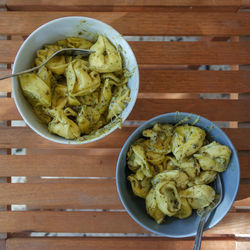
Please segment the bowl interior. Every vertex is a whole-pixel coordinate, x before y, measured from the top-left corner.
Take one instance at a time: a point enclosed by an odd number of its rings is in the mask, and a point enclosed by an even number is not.
[[[128,181],[127,182],[128,170],[126,164],[126,155],[129,148],[136,140],[142,136],[142,132],[144,129],[151,128],[156,123],[168,123],[175,124],[186,117],[190,117],[185,123],[191,124],[196,121],[195,125],[206,130],[212,140],[215,140],[220,143],[229,147],[232,151],[232,156],[227,170],[221,174],[224,191],[224,196],[222,202],[210,217],[206,225],[205,229],[211,228],[219,222],[226,214],[232,205],[237,193],[240,179],[240,172],[239,163],[236,151],[230,140],[223,131],[210,121],[202,117],[196,115],[185,113],[169,113],[154,118],[146,122],[141,126],[135,130],[133,134],[128,139],[124,145],[120,154],[117,165],[116,176],[118,193],[125,208],[133,219],[142,226],[151,232],[170,237],[187,237],[196,235],[199,222],[199,218],[194,211],[190,217],[182,220],[175,218],[166,217],[165,222],[159,226],[146,212],[144,199],[135,196]]]
[[[137,63],[132,50],[124,38],[115,30],[110,26],[97,20],[85,17],[67,17],[63,18],[57,19],[45,24],[37,29],[28,37],[19,50],[16,57],[13,68],[13,73],[21,71],[32,67],[36,55],[36,51],[41,48],[46,44],[52,44],[61,39],[71,36],[76,36],[85,38],[95,42],[98,35],[101,34],[107,36],[116,47],[120,49],[125,67],[132,73],[132,75],[128,83],[130,90],[130,95],[131,101],[122,113],[122,120],[124,121],[131,111],[135,103],[137,97],[139,86],[139,76]],[[33,112],[31,106],[24,97],[18,82],[18,78],[12,78],[13,95],[18,109],[23,118],[28,125],[40,135],[50,140],[61,143],[70,143],[75,144],[75,141],[65,139],[49,133],[46,125],[42,124]],[[110,133],[118,127],[116,126],[109,131],[97,138],[82,142],[83,143],[94,141],[101,138]]]

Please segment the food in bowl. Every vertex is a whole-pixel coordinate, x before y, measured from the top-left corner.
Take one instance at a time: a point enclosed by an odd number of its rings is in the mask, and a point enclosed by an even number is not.
[[[119,119],[120,115],[126,107],[130,100],[130,90],[127,85],[129,76],[128,72],[123,66],[122,57],[116,47],[111,43],[107,37],[99,35],[95,43],[83,38],[77,37],[68,37],[53,44],[45,45],[43,49],[38,50],[35,62],[36,66],[40,65],[50,56],[55,52],[63,48],[74,48],[89,49],[94,52],[87,56],[80,55],[76,56],[64,55],[58,55],[54,57],[44,66],[34,73],[27,73],[19,76],[20,85],[24,95],[32,106],[35,113],[41,121],[48,125],[48,129],[50,133],[55,134],[67,139],[80,139],[81,136],[98,134],[98,129],[102,128],[115,119]]]
[[[194,208],[199,214],[205,208],[211,205],[214,200],[216,195],[215,191],[210,185],[215,179],[217,174],[226,170],[228,166],[232,152],[230,148],[215,141],[210,142],[207,138],[206,131],[196,126],[187,124],[179,125],[157,123],[151,128],[144,129],[142,132],[143,137],[136,140],[130,147],[127,153],[127,165],[131,173],[128,176],[134,195],[139,197],[145,199],[146,211],[158,224],[163,223],[166,216],[182,219],[190,217]]]
[[[84,135],[77,139],[66,139],[56,134],[49,133],[47,124],[42,122],[35,113],[32,107],[23,94],[18,77],[12,77],[12,90],[14,101],[19,112],[25,122],[35,133],[52,142],[70,145],[82,145],[97,141],[114,132],[117,128],[121,127],[121,123],[125,121],[131,112],[135,104],[137,98],[139,87],[139,74],[138,65],[134,54],[128,43],[121,34],[109,25],[105,23],[95,19],[82,16],[70,16],[53,20],[40,26],[27,37],[18,51],[12,69],[13,74],[23,71],[32,67],[35,60],[37,51],[47,44],[55,44],[58,40],[63,40],[67,37],[80,37],[88,40],[92,42],[96,41],[98,36],[102,35],[109,38],[108,39],[119,51],[122,57],[123,67],[125,69],[129,72],[129,76],[127,85],[130,90],[130,100],[128,104],[118,117],[118,119],[113,119],[106,125],[98,129],[95,133],[91,133],[88,135]]]

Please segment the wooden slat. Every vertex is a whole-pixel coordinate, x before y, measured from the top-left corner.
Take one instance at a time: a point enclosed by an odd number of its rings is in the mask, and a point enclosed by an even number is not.
[[[28,155],[38,156],[39,155],[45,156],[45,155],[49,157],[52,155],[64,154],[65,155],[70,155],[73,157],[81,155],[84,156],[112,156],[116,155],[116,156],[120,153],[120,149],[118,148],[101,148],[103,149],[97,148],[85,148],[83,151],[83,148],[62,149],[56,149],[42,148],[44,149],[38,148],[28,148],[26,151]]]
[[[130,44],[138,60],[138,64],[179,64],[198,65],[222,64],[226,65],[239,64],[249,64],[250,47],[250,43],[246,42],[131,42]]]
[[[73,153],[65,154],[55,154],[54,152],[53,157],[49,157],[46,155],[28,155],[24,156],[10,155],[2,155],[0,158],[0,176],[6,177],[11,176],[48,176],[55,177],[53,176],[66,177],[115,177],[115,167],[118,156],[116,152],[111,155],[96,156],[82,155],[81,154],[77,155],[76,154],[72,157]],[[249,169],[250,163],[250,155],[243,155],[239,154],[240,165],[241,169],[241,178],[250,178],[250,173]]]
[[[35,0],[23,0],[20,4],[20,1],[16,0],[7,0],[7,7],[15,6],[19,6],[23,8],[27,6],[31,6],[33,7],[37,6],[41,7],[46,6],[63,6],[67,7],[72,5],[81,6],[90,6],[88,7],[95,6],[119,6],[123,7],[128,6],[150,6],[148,7],[155,6],[195,6],[199,7],[204,6],[215,6],[213,7],[222,6],[240,6],[241,1],[237,0],[205,0],[201,1],[193,0],[170,0],[166,1],[156,0],[111,0],[108,1],[104,0],[95,0],[97,1],[86,0],[82,2],[78,0],[73,0],[69,2],[65,0],[61,0],[60,2],[52,2],[48,0],[45,0],[38,2]],[[243,3],[247,2],[249,0],[243,0]]]
[[[0,148],[9,148],[13,147],[20,148],[30,148],[34,147],[34,144],[37,145],[37,148],[48,148],[52,149],[61,148],[69,149],[78,148],[120,148],[131,133],[135,129],[131,128],[127,128],[122,130],[118,129],[110,135],[104,138],[99,142],[95,142],[85,145],[69,145],[59,144],[51,142],[32,132],[30,128],[24,127],[19,128],[15,127],[0,127]]]
[[[139,64],[154,65],[174,65],[172,64],[181,65],[206,65],[215,64],[219,65],[248,64],[250,63],[249,57],[250,57],[250,42],[129,42],[135,54]],[[0,63],[9,63],[13,62],[17,51],[21,44],[21,41],[0,40]]]
[[[21,41],[2,40],[1,40],[0,41],[0,63],[13,63],[17,52],[22,43]]]
[[[240,128],[235,129],[225,128],[224,131],[229,137],[232,142],[238,151],[239,150],[249,150],[250,148],[247,144],[249,144],[249,142],[248,138],[250,138],[250,129],[248,132],[248,129],[244,130]],[[245,139],[245,135],[246,137],[247,139]]]
[[[240,242],[236,242],[236,249],[239,250],[249,250],[250,248],[250,242],[248,241],[238,241]]]
[[[115,167],[118,155],[114,154],[110,156],[99,156],[79,155],[72,157],[72,154],[69,155],[65,154],[61,154],[59,155],[53,155],[53,157],[43,156],[38,155],[36,156],[18,156],[2,155],[0,158],[0,176],[50,176],[91,177],[115,177]]]
[[[185,93],[239,93],[250,92],[250,85],[248,80],[250,77],[250,71],[199,71],[181,70],[183,71],[175,70],[158,70],[146,69],[140,68],[140,93],[179,93],[177,92]],[[11,79],[7,79],[2,81],[0,92],[11,92]],[[0,76],[11,74],[11,70],[0,70]],[[157,88],[154,87],[157,85]]]
[[[159,115],[163,113],[173,112],[177,111],[182,112],[195,113],[208,118],[208,119],[216,121],[250,121],[250,112],[248,112],[247,107],[250,107],[250,100],[236,100],[211,100],[189,99],[184,100],[172,99],[138,99],[136,104],[133,110],[128,119],[135,120],[146,120],[151,118],[154,116]],[[144,111],[147,110],[147,112]]]
[[[242,1],[241,6],[244,7],[249,7],[250,5],[250,1],[248,0],[242,0],[241,3]]]
[[[243,70],[241,71],[207,71],[185,70],[167,70],[145,69],[142,67],[139,68],[140,74],[140,93],[209,93],[241,93],[250,92],[250,85],[249,81],[250,77],[250,71]],[[0,92],[11,92],[11,79],[7,79],[2,81]],[[11,74],[11,70],[0,70],[0,76]]]
[[[0,15],[0,34],[19,35],[27,35],[43,24],[49,21],[60,17],[69,16],[83,16],[95,18],[109,24],[119,31],[122,35],[177,35],[198,36],[206,35],[221,36],[244,35],[250,35],[250,30],[249,25],[250,19],[250,15],[246,13],[170,13],[153,12],[149,13],[139,13],[116,12],[111,14],[108,12],[47,12],[45,16],[43,12],[5,12]],[[143,28],[139,25],[133,25],[136,23],[143,23]],[[20,18],[22,18],[22,22],[19,22]],[[152,22],[152,20],[157,20],[157,22]]]
[[[15,104],[14,99],[10,98],[1,98],[0,101],[0,106],[5,108],[0,109],[0,120],[22,120],[22,118],[17,109]]]
[[[1,83],[0,92],[11,92],[11,79],[9,78],[10,79],[1,80]],[[1,68],[0,73],[0,77],[3,76],[11,74],[11,70],[2,70]]]
[[[162,3],[148,0],[143,2],[137,1],[127,1],[129,2],[112,0],[106,1],[95,1],[97,2],[88,1],[84,2],[76,0],[69,2],[65,0],[58,2],[50,1],[46,0],[46,1],[39,2],[35,0],[26,0],[21,2],[21,3],[17,0],[8,0],[7,5],[6,6],[8,10],[15,11],[68,11],[101,12],[105,12],[109,11],[116,12],[179,12],[231,12],[231,13],[235,12],[240,8],[240,4],[239,0],[225,1],[216,1],[210,0],[206,1],[198,2],[194,0],[184,1],[169,1]],[[1,0],[6,2],[7,0]]]
[[[168,92],[169,93],[175,93],[179,92],[184,93],[233,93],[250,92],[250,82],[249,84],[250,72],[248,71],[196,71],[184,70],[180,71],[170,70],[164,70],[140,69],[140,92],[145,93],[149,92],[160,93]]]
[[[236,199],[237,200],[242,200],[247,198],[250,197],[250,184],[247,184],[243,182],[243,183],[240,184],[238,192]],[[241,206],[240,202],[239,204],[238,202],[238,206]],[[250,204],[249,205],[250,207]]]
[[[20,184],[22,183],[14,184],[0,184],[0,191],[2,191],[0,201],[0,205],[19,204],[23,204],[45,208],[72,208],[95,209],[123,209],[123,207],[116,192],[115,180],[104,180],[81,180],[82,184],[68,184],[64,183],[48,184],[50,183],[42,184]]]
[[[14,212],[4,211],[0,213],[0,232],[7,232],[35,231],[40,232],[68,232],[105,233],[149,233],[133,221],[127,213],[123,212],[56,212],[44,211]],[[203,234],[207,236],[219,234],[219,235],[250,234],[250,226],[249,222],[250,218],[250,213],[242,212],[240,213],[228,213],[222,221],[216,226]]]
[[[64,180],[56,180],[57,183],[51,183],[47,182],[43,183],[18,183],[14,184],[6,183],[0,183],[1,198],[0,199],[0,205],[21,204],[25,204],[32,207],[47,208],[74,208],[81,209],[79,208],[88,209],[124,209],[116,192],[115,180],[111,179],[107,180],[103,179],[90,180],[84,179],[86,180]],[[241,184],[236,200],[242,200],[250,197],[250,184]],[[246,202],[245,199],[243,205],[239,202],[237,203],[237,207],[246,206]]]
[[[247,197],[247,198],[240,200],[234,202],[233,207],[237,209],[248,209],[249,211],[250,207],[250,197]]]
[[[125,141],[128,137],[134,130],[134,128],[128,128],[124,127],[122,130],[118,129],[110,135],[107,136],[101,140],[91,143],[84,145],[68,145],[56,143],[47,140],[38,135],[29,128],[25,127],[0,127],[0,148],[36,148],[47,149],[45,148],[54,149],[70,149],[79,148],[83,149],[86,148],[97,149],[118,148],[122,147]],[[249,150],[250,148],[249,140],[250,136],[250,128],[229,129],[227,128],[222,130],[224,130],[232,141],[235,146],[238,150]]]
[[[239,155],[240,164],[241,172],[241,177],[244,178],[250,178],[250,155],[248,154],[246,155],[242,155],[240,152]]]
[[[169,249],[173,250],[186,249],[192,249],[194,243],[193,240],[183,239],[174,239],[157,237],[151,238],[132,238],[128,237],[118,238],[120,237],[112,238],[105,238],[99,237],[97,238],[63,238],[59,239],[53,238],[38,238],[24,239],[20,238],[8,239],[6,243],[7,245],[7,250],[31,249],[42,250],[58,250],[56,249],[73,250],[71,249],[78,250],[83,249],[88,250],[92,250],[127,249],[134,250]],[[202,239],[202,250],[212,250],[216,249],[227,250],[236,250],[236,241],[231,239],[220,239],[216,240]]]
[[[208,119],[218,121],[239,121],[244,122],[250,120],[250,112],[247,111],[250,107],[250,99],[232,100],[215,100],[185,99],[138,99],[132,112],[128,118],[128,120],[146,120],[163,113],[174,112],[176,111],[183,112],[195,113],[208,118]],[[9,98],[0,98],[0,106],[5,107],[5,108],[0,110],[0,120],[17,120],[22,119],[14,103],[13,99]],[[144,112],[146,108],[147,112]]]
[[[40,2],[32,0],[26,0],[21,2],[17,0],[8,0],[7,5],[8,10],[14,10],[45,11],[87,11],[123,11],[121,12],[127,11],[131,12],[132,11],[150,12],[155,11],[168,11],[166,12],[175,11],[191,11],[195,11],[199,12],[203,11],[208,12],[208,11],[221,12],[235,12],[239,8],[240,4],[239,0],[224,1],[215,1],[209,0],[198,2],[194,0],[184,1],[180,0],[176,1],[149,1],[151,0],[143,1],[118,1],[112,0],[107,2],[102,0],[96,1],[87,1],[81,2],[77,0],[69,1],[63,0],[59,2],[49,1],[48,0]]]

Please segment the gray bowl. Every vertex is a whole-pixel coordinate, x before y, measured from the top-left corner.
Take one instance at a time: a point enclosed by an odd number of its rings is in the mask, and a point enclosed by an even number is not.
[[[145,204],[145,200],[134,195],[129,182],[126,180],[129,173],[126,162],[126,156],[130,146],[132,144],[139,138],[142,137],[142,131],[152,127],[156,123],[169,123],[174,124],[188,116],[189,120],[183,123],[191,124],[196,121],[195,125],[205,130],[212,141],[215,140],[221,144],[226,145],[232,150],[232,156],[227,170],[221,174],[224,192],[224,196],[222,202],[210,217],[205,226],[205,230],[211,228],[221,221],[230,209],[236,197],[238,190],[240,179],[240,168],[237,153],[232,143],[226,134],[212,122],[204,118],[194,114],[177,112],[175,113],[167,113],[153,118],[145,122],[132,133],[125,143],[120,153],[117,164],[116,173],[116,181],[118,193],[123,205],[130,215],[136,222],[149,231],[164,236],[176,238],[195,236],[196,234],[199,222],[199,217],[195,212],[189,217],[185,219],[181,219],[166,217],[165,222],[159,225],[146,213]]]

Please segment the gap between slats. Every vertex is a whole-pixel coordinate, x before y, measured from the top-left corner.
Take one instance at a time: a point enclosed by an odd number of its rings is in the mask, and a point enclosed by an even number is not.
[[[250,48],[250,43],[248,42],[208,42],[149,42],[141,41],[139,42],[129,42],[136,56],[139,65],[145,64],[152,65],[157,65],[161,64],[166,65],[226,65],[245,64],[249,64]],[[21,41],[5,40],[0,40],[0,63],[11,63],[13,62],[17,51],[21,44]]]

